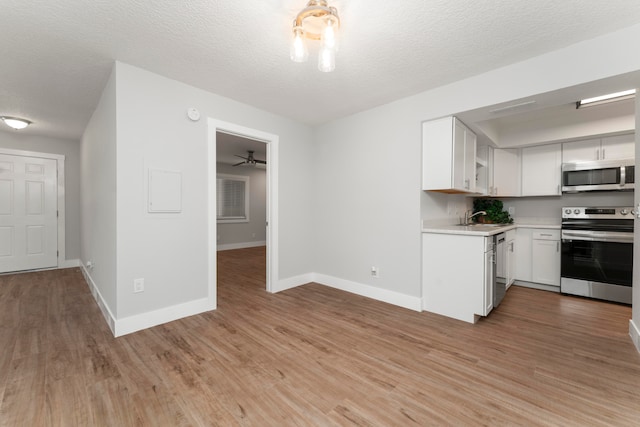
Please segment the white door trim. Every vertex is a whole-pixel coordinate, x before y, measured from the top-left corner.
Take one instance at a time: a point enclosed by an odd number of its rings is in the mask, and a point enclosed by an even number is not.
[[[58,233],[57,244],[58,249],[57,264],[58,268],[64,268],[68,266],[64,264],[66,260],[65,249],[65,172],[64,166],[65,162],[65,156],[57,154],[45,153],[10,149],[0,148],[0,154],[28,157],[42,158],[56,160],[57,166],[57,206],[58,210],[57,227],[57,235]]]
[[[217,238],[216,203],[216,132],[219,131],[267,143],[267,189],[266,193],[267,203],[266,219],[268,224],[266,232],[267,251],[266,270],[266,291],[273,292],[278,279],[278,164],[279,154],[278,150],[279,136],[269,133],[208,117],[208,250],[208,259],[209,297],[212,307],[217,307],[217,267],[216,256]]]

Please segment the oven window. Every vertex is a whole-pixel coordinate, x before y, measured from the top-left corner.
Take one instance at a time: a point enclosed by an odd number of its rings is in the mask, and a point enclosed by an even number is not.
[[[564,277],[627,286],[632,286],[633,243],[596,242],[573,240],[562,240],[561,276]]]
[[[613,168],[570,171],[565,171],[564,174],[563,181],[565,186],[599,185],[606,184],[616,184],[620,183],[620,168],[615,167]]]

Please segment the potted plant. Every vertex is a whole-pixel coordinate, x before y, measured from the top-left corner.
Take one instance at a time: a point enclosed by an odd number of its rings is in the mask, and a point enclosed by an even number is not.
[[[501,224],[512,223],[513,221],[508,212],[503,210],[503,202],[496,199],[489,199],[481,198],[479,199],[475,199],[473,203],[473,212],[485,211],[487,215],[479,215],[474,217],[474,221],[482,223],[494,223]]]

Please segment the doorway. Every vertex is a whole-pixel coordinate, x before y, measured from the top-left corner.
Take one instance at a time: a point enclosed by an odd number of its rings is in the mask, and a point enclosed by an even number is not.
[[[217,255],[218,235],[217,212],[217,148],[219,139],[227,138],[239,141],[245,140],[252,144],[263,144],[266,149],[264,159],[254,153],[254,158],[266,161],[266,220],[264,226],[266,230],[266,290],[272,293],[278,276],[277,271],[277,228],[278,224],[277,205],[278,136],[231,123],[210,119],[208,123],[209,127],[208,148],[209,156],[208,161],[209,179],[208,194],[209,202],[208,206],[209,238],[209,296],[213,308],[217,307]],[[238,152],[238,156],[248,157],[248,153]],[[244,161],[241,157],[237,163]],[[247,149],[238,146],[239,150]]]

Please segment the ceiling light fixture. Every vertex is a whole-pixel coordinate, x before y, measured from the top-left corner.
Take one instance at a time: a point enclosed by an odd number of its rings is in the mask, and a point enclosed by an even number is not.
[[[604,104],[612,102],[624,100],[633,98],[635,95],[635,89],[631,89],[633,90],[628,90],[609,94],[590,98],[584,99],[576,102],[576,109],[580,108],[598,105]]]
[[[320,49],[318,59],[318,67],[321,72],[332,72],[335,68],[335,56],[338,46],[338,32],[340,25],[337,9],[329,6],[326,0],[310,0],[305,8],[299,12],[294,21],[292,30],[293,38],[290,50],[290,56],[293,62],[305,62],[308,58],[309,54],[305,39],[320,40]]]
[[[32,123],[31,121],[24,119],[13,117],[5,116],[1,116],[0,119],[2,119],[5,123],[7,125],[12,128],[16,130],[19,130],[25,128]]]

